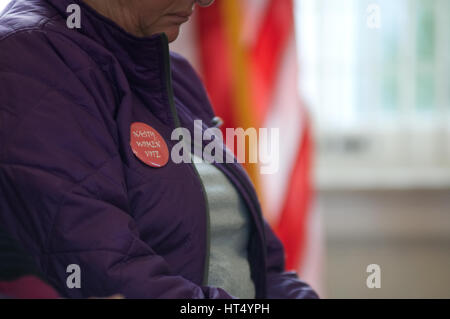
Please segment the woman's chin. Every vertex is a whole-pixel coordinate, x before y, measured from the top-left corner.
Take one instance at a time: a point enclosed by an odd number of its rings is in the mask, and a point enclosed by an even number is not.
[[[155,34],[164,33],[165,33],[168,39],[169,39],[169,43],[175,41],[180,33],[180,29],[181,25],[177,24],[179,25],[173,25],[158,29],[154,29],[149,32],[145,32],[144,36],[151,36]]]
[[[178,37],[180,33],[180,26],[176,26],[169,28],[163,31],[167,35],[169,43],[175,41]]]

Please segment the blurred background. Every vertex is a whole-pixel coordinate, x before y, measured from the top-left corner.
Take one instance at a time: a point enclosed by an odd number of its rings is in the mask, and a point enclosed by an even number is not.
[[[376,1],[354,0],[296,0],[295,14],[300,66],[300,92],[312,115],[316,146],[314,179],[317,192],[317,211],[322,216],[326,245],[324,277],[324,287],[327,297],[450,298],[450,150],[450,0],[382,0]],[[380,265],[382,276],[381,289],[366,289],[364,267],[372,263]]]
[[[277,127],[281,129],[280,172],[269,177],[259,175],[247,167],[258,189],[265,213],[287,248],[288,266],[299,271],[300,275],[326,298],[450,298],[450,4],[449,0],[267,0],[225,1],[217,0],[213,7],[200,10],[191,25],[185,27],[173,49],[188,57],[204,79],[217,113],[225,118],[225,125],[229,127]],[[369,275],[366,271],[369,264],[378,264],[381,270],[381,288],[369,289],[365,281]],[[242,108],[248,109],[251,120],[242,115]],[[239,95],[233,101],[226,101],[229,95]]]
[[[325,291],[328,297],[450,298],[450,145],[450,0],[402,0],[388,1],[340,0],[297,0],[296,15],[299,55],[301,93],[312,113],[317,147],[315,166],[318,212],[322,215],[326,238]],[[382,276],[381,289],[367,289],[363,279],[367,276],[362,270],[370,263],[380,264]]]
[[[216,112],[224,119],[224,127],[264,127],[280,129],[279,158],[281,167],[276,174],[262,175],[252,164],[246,167],[257,189],[265,215],[284,243],[287,255],[287,267],[295,270],[325,298],[450,298],[450,0],[217,0],[213,6],[198,11],[171,48],[190,60],[204,81]],[[370,263],[380,265],[382,287],[370,289],[366,283]],[[9,0],[0,0],[0,10]]]

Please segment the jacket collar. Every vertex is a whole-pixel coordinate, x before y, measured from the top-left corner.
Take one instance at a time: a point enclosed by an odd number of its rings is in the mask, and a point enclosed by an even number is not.
[[[127,32],[113,21],[101,15],[81,0],[45,0],[58,10],[60,15],[64,17],[68,17],[67,8],[70,4],[78,4],[81,8],[81,27],[78,31],[92,40],[98,43],[112,53],[121,65],[125,73],[133,88],[140,88],[145,89],[148,93],[166,91],[167,89],[165,84],[167,79],[165,60],[168,53],[168,42],[165,34],[159,34],[149,37],[139,38]]]

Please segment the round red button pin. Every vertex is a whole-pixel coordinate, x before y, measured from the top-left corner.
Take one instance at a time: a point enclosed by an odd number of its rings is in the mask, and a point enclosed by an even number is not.
[[[160,134],[152,127],[142,122],[135,122],[131,124],[130,139],[130,145],[134,154],[144,163],[152,167],[159,168],[164,166],[167,164],[169,157],[169,151],[166,143]]]

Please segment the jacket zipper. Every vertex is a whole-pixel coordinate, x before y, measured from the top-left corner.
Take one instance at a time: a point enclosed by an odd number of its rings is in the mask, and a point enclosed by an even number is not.
[[[163,56],[164,60],[165,76],[167,91],[171,113],[174,119],[175,123],[175,128],[180,128],[181,125],[178,116],[174,101],[174,96],[172,82],[172,77],[170,61],[169,43],[166,35],[162,33],[163,47],[164,51]],[[203,284],[205,287],[208,283],[209,266],[210,252],[210,214],[209,205],[206,192],[205,186],[195,165],[191,161],[190,165],[199,180],[202,187],[202,194],[205,202],[206,208],[206,226],[207,230],[206,237],[206,256],[204,264]]]

